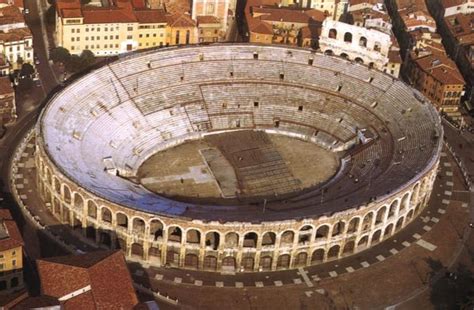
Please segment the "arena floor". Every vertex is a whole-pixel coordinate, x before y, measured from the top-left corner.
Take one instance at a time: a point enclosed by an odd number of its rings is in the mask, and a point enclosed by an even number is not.
[[[197,200],[204,202],[216,202],[220,200],[232,200],[256,197],[266,197],[270,199],[279,195],[293,192],[316,185],[327,180],[335,174],[339,166],[339,159],[337,154],[326,150],[312,143],[285,136],[268,134],[262,131],[252,131],[244,130],[206,136],[204,139],[191,141],[156,154],[148,159],[139,169],[137,175],[138,181],[150,190],[165,196],[184,201]]]

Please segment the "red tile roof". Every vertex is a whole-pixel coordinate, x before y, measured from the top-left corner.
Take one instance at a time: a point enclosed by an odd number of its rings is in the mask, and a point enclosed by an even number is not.
[[[206,15],[204,16],[197,16],[197,21],[198,25],[203,24],[220,24],[220,20],[216,17],[214,16]]]
[[[3,251],[23,246],[23,240],[15,221],[13,219],[9,210],[7,209],[0,209],[0,226],[1,224],[0,230],[3,238],[0,239],[0,251]],[[4,95],[5,94],[12,93],[13,89],[10,81],[8,77],[0,77],[0,94]]]
[[[145,24],[152,23],[167,23],[167,19],[166,14],[164,10],[152,10],[146,9],[144,10],[135,10],[135,15],[139,23]]]
[[[8,5],[12,5],[19,8],[23,9],[24,7],[24,1],[22,0],[0,0],[0,3]]]
[[[419,68],[443,84],[465,84],[464,79],[456,66],[456,64],[444,54],[438,52],[434,52],[431,54],[427,55],[414,59]]]
[[[181,13],[182,14],[178,13],[176,14],[168,15],[168,22],[171,27],[195,27],[196,25],[195,21],[191,19],[189,15]]]
[[[29,28],[15,28],[17,29],[12,29],[7,32],[1,32],[0,30],[0,42],[14,42],[32,38],[32,34]]]
[[[63,302],[64,309],[91,309],[95,308],[108,309],[130,309],[139,303],[132,284],[132,280],[127,268],[123,254],[119,251],[99,251],[82,255],[57,257],[38,260],[37,263],[43,294],[59,298],[90,285],[90,290],[69,299]]]
[[[458,42],[464,45],[469,45],[474,44],[474,13],[469,14],[458,14],[450,16],[445,18],[446,24],[452,35],[452,36],[456,38]]]
[[[0,8],[0,25],[4,25],[16,23],[23,23],[25,22],[24,17],[22,13],[18,7],[12,6],[5,6],[7,7]]]

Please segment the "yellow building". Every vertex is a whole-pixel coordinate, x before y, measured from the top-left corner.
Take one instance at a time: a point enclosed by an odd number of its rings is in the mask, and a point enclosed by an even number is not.
[[[15,222],[12,218],[10,212],[6,209],[0,209],[0,294],[8,294],[23,288],[23,241],[21,235]]]
[[[145,3],[139,0],[133,2],[129,0],[102,1],[100,5],[81,5],[80,0],[57,0],[56,5],[56,37],[57,45],[66,48],[73,54],[79,54],[84,50],[90,50],[97,56],[113,55],[153,47],[180,44],[190,44],[197,43],[197,26],[186,14],[167,14],[163,9],[150,9],[146,7]]]

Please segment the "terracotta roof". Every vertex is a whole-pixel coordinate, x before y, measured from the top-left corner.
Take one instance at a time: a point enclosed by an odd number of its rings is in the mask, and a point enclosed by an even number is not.
[[[220,24],[220,20],[217,17],[213,16],[207,15],[205,16],[197,16],[197,21],[198,25],[201,24]]]
[[[180,13],[176,14],[168,15],[168,22],[171,27],[195,27],[196,23],[192,20],[190,16],[186,14],[178,14]]]
[[[12,5],[19,8],[23,9],[24,7],[24,1],[22,0],[0,0],[0,3],[10,5]]]
[[[69,299],[62,303],[65,309],[91,309],[95,308],[110,309],[130,309],[139,303],[133,287],[131,278],[122,252],[118,251],[99,251],[82,255],[57,257],[38,260],[37,265],[43,294],[58,298],[60,298],[75,291],[90,285],[90,290]]]
[[[7,7],[0,8],[0,25],[4,25],[16,23],[24,23],[25,21],[22,13],[18,7],[12,6],[5,6]]]
[[[264,20],[279,22],[302,23],[309,23],[313,21],[317,21],[321,22],[326,18],[323,12],[315,10],[307,10],[307,11],[299,9],[298,10],[294,9],[286,8],[271,7],[265,6],[267,7],[252,7],[253,15],[254,18],[258,18]],[[310,11],[315,11],[308,14],[306,13]],[[314,18],[318,18],[317,20]]]
[[[271,25],[258,19],[250,18],[248,22],[249,31],[255,33],[262,34],[273,35],[273,31]]]
[[[464,0],[441,0],[441,3],[444,8],[447,8],[460,5],[467,2]]]
[[[27,28],[15,28],[17,29],[12,29],[7,32],[1,32],[0,30],[0,42],[14,42],[24,40],[32,37],[31,31]]]
[[[15,248],[23,245],[23,240],[15,221],[13,219],[9,210],[7,209],[0,209],[0,221],[2,221],[0,228],[1,233],[2,237],[0,240],[0,251],[3,251]],[[4,95],[5,94],[13,93],[13,89],[10,82],[9,77],[0,77],[0,94]]]
[[[57,306],[61,305],[57,298],[49,296],[43,295],[40,296],[33,297],[29,297],[16,304],[13,308],[14,309],[30,309],[45,308],[50,307]]]
[[[446,23],[453,37],[454,37],[462,44],[467,45],[474,44],[474,13],[469,14],[456,14],[445,18]]]
[[[64,18],[80,18],[82,17],[82,13],[80,9],[62,9],[60,10],[61,14],[60,15]]]
[[[425,72],[443,84],[465,84],[465,82],[455,63],[445,55],[441,53],[435,53],[427,55],[414,59],[414,60],[418,66]]]
[[[167,19],[166,14],[164,10],[155,9],[151,10],[148,9],[144,10],[135,10],[135,15],[139,23],[147,24],[156,23],[167,23]]]
[[[85,7],[81,10],[84,18],[84,23],[88,24],[111,23],[119,23],[136,22],[137,19],[133,12],[130,8],[120,8],[116,7],[100,8]]]
[[[401,64],[402,62],[399,51],[395,50],[390,50],[388,54],[389,62],[392,63],[399,63]]]
[[[312,26],[305,26],[307,27],[302,27],[300,31],[301,31],[301,34],[302,38],[315,39],[319,37],[321,30],[321,28]]]

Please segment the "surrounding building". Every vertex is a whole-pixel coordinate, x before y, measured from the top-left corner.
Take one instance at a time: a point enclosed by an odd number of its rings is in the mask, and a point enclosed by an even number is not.
[[[444,17],[447,17],[458,14],[469,14],[474,13],[474,1],[472,0],[436,0],[432,2],[440,1],[442,6],[444,9]]]
[[[357,26],[362,27],[369,29],[374,29],[391,35],[392,31],[392,26],[390,17],[385,10],[383,5],[379,3],[372,4],[368,2],[363,2],[356,5],[351,5],[349,9],[349,13],[345,18],[349,20],[341,20]]]
[[[197,16],[197,22],[199,34],[199,42],[218,42],[221,35],[221,24],[218,18],[214,16]]]
[[[9,76],[2,76],[0,79],[0,125],[10,123],[15,121],[17,117],[15,97],[15,92],[13,88]]]
[[[341,22],[326,19],[323,23],[321,36],[319,41],[319,45],[322,51],[327,54],[341,56],[376,68],[382,70],[388,62],[389,51],[392,44],[390,35],[379,31],[356,26]]]
[[[33,46],[32,35],[28,27],[26,26],[22,12],[18,7],[11,5],[0,7],[0,53],[9,64],[12,69],[19,69],[23,63],[33,63]]]
[[[13,292],[20,290],[24,287],[23,278],[23,240],[17,226],[8,209],[0,209],[0,294],[10,294]]]
[[[143,2],[126,0],[106,1],[97,5],[82,5],[79,0],[58,0],[56,4],[56,37],[57,45],[67,48],[73,54],[79,54],[84,50],[90,50],[97,56],[113,55],[151,47],[163,46],[179,44],[187,44],[198,43],[196,23],[187,14],[181,13],[171,14],[161,9],[149,9]]]
[[[220,25],[220,38],[224,38],[226,31],[230,25],[230,23],[233,19],[235,12],[236,4],[236,0],[192,0],[192,19],[199,22],[198,17],[203,16],[211,16],[215,17]],[[206,38],[201,41],[208,42]]]
[[[43,259],[37,261],[37,267],[41,284],[41,294],[57,300],[63,309],[131,309],[139,303],[133,285],[123,254],[119,251],[99,251],[80,255],[56,257]],[[54,304],[54,300],[49,300],[49,302]]]

